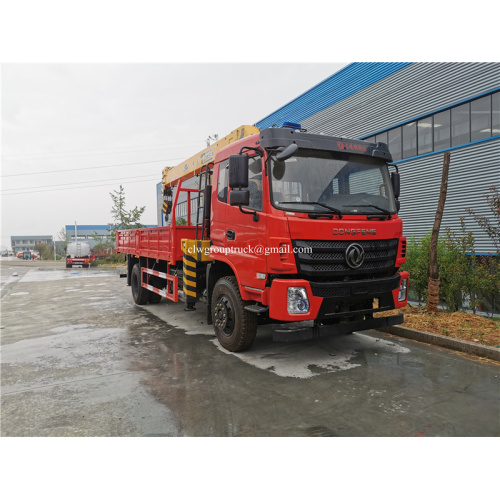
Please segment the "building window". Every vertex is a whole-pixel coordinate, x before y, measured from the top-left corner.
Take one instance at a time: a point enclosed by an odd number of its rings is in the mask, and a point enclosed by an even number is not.
[[[449,148],[451,144],[450,112],[450,110],[445,110],[445,111],[438,113],[434,115],[434,123],[433,127],[434,135],[434,151],[438,151],[440,150]]]
[[[500,135],[500,92],[496,92],[426,117],[369,137],[363,140],[371,142],[382,142],[387,143],[394,162],[402,159],[455,147],[482,140]]]
[[[491,137],[491,95],[489,95],[471,102],[471,140],[472,142]]]
[[[417,155],[417,141],[416,126],[416,122],[412,122],[407,124],[402,127],[403,137],[403,158],[407,158],[412,157]]]
[[[500,135],[500,92],[496,92],[498,93],[492,94],[492,136]]]
[[[452,146],[456,146],[470,142],[470,103],[466,103],[451,109],[451,134]]]
[[[418,155],[428,153],[433,151],[433,117],[431,116],[417,121],[417,127],[418,151]]]
[[[402,146],[401,127],[397,127],[399,128],[393,129],[388,131],[388,145],[394,162],[402,159]]]

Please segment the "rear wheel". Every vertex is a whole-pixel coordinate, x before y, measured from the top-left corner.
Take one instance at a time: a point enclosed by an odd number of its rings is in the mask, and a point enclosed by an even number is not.
[[[136,304],[143,305],[147,303],[149,296],[149,291],[141,286],[142,279],[141,276],[141,268],[139,262],[133,266],[131,277],[131,281],[132,295],[134,300]]]
[[[245,303],[241,298],[236,278],[231,276],[219,279],[215,285],[212,297],[212,317],[215,331],[217,338],[222,346],[226,349],[232,352],[241,352],[251,347],[255,338],[257,329],[257,317],[254,313],[244,310]]]

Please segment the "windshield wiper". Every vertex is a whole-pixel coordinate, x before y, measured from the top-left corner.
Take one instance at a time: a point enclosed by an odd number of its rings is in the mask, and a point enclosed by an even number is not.
[[[377,209],[389,217],[387,218],[390,219],[392,218],[391,212],[386,209],[380,207],[376,205],[370,204],[358,204],[356,205],[342,205],[345,207],[369,207]]]
[[[320,202],[316,202],[296,201],[281,201],[283,202],[279,202],[279,204],[303,204],[316,205],[321,206],[328,209],[339,216],[340,220],[341,219],[343,214],[342,211],[337,208],[328,205]]]

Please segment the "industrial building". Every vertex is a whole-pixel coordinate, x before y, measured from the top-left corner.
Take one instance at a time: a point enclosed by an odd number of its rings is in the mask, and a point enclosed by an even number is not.
[[[422,237],[432,229],[439,195],[444,151],[450,151],[451,157],[447,198],[441,228],[460,232],[460,217],[465,217],[467,229],[473,232],[476,240],[476,253],[496,253],[493,243],[465,209],[469,207],[487,216],[492,216],[484,197],[491,185],[499,186],[500,162],[500,63],[457,62],[445,63],[394,63],[356,63],[350,64],[298,97],[257,122],[257,127],[264,128],[279,125],[286,121],[299,122],[308,132],[387,143],[401,175],[401,211],[405,235]]]
[[[11,244],[12,250],[15,255],[20,252],[31,250],[34,250],[36,245],[45,244],[52,246],[54,245],[54,242],[52,236],[43,235],[41,236],[35,236],[29,235],[27,236],[11,236]]]
[[[111,229],[111,225],[72,225],[66,225],[65,228],[67,238],[71,241],[75,239],[75,233],[79,241],[80,240],[84,240],[87,244],[88,243],[91,249],[99,242],[95,239],[95,235],[105,238],[110,234]]]

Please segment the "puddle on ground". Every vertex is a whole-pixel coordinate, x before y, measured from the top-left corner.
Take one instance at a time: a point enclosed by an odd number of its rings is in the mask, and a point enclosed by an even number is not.
[[[401,354],[411,352],[408,348],[386,340],[376,338],[360,333],[355,333],[351,335],[330,337],[306,342],[299,342],[287,344],[275,343],[269,344],[264,348],[255,347],[248,351],[240,353],[232,353],[224,349],[220,344],[217,339],[211,340],[221,352],[238,357],[242,361],[256,367],[282,377],[309,378],[328,373],[347,370],[362,366],[356,360],[361,352],[369,351],[380,356],[387,354]]]
[[[105,271],[89,269],[81,269],[77,271],[65,270],[54,270],[32,269],[23,276],[19,281],[22,282],[33,282],[56,281],[66,279],[73,279],[71,280],[86,278],[93,278],[107,276],[114,276],[118,273],[110,271]]]

